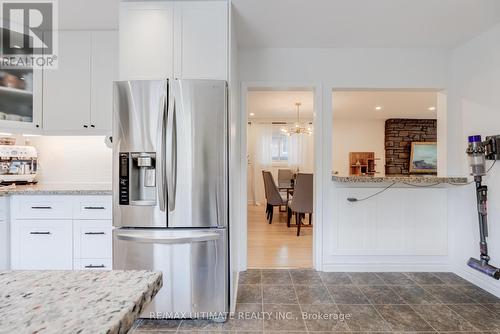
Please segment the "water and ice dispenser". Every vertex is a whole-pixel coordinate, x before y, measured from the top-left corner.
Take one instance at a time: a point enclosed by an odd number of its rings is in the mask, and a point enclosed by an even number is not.
[[[120,167],[119,179],[120,189],[119,201],[121,205],[153,206],[156,205],[156,157],[155,153],[149,153],[143,152],[137,153],[125,152],[127,153],[120,153],[119,161]]]

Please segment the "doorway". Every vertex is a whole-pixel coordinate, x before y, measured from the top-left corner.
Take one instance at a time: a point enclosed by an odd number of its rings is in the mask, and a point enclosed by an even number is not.
[[[282,88],[254,87],[246,90],[247,138],[247,262],[248,268],[313,268],[313,229],[315,218],[313,210],[314,146],[314,128],[313,124],[314,106],[314,90],[306,88]]]

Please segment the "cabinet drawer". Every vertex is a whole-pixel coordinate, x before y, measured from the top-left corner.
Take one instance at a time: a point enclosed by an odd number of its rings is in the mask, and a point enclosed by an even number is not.
[[[105,258],[112,258],[112,233],[111,220],[74,220],[74,257],[78,259]]]
[[[75,260],[75,265],[74,263],[75,270],[112,270],[112,262],[111,258],[107,258],[101,259],[102,258],[99,258],[95,259],[79,259]]]
[[[73,212],[73,219],[112,219],[112,200],[111,196],[79,196],[74,199]]]
[[[12,222],[12,269],[25,270],[42,270],[46,269],[63,270],[71,270],[73,265],[72,232],[72,224],[71,220],[48,221],[27,220],[23,221],[17,220]]]
[[[12,217],[16,219],[72,219],[72,202],[71,197],[63,196],[16,196],[12,198]]]

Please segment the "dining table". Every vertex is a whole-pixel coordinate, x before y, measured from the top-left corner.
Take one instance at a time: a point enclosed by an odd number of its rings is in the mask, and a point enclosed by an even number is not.
[[[293,195],[294,185],[294,184],[291,179],[290,181],[284,181],[278,182],[278,188],[279,192],[286,192],[286,201],[287,205],[285,208],[285,210],[282,210],[280,206],[280,212],[286,212],[290,198],[291,195]]]

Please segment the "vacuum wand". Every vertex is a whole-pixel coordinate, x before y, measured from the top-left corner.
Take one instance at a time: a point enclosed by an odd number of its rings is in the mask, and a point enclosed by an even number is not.
[[[500,150],[497,150],[497,144],[500,144],[500,136],[491,137],[487,137],[485,142],[482,143],[481,136],[469,136],[469,145],[467,149],[467,153],[470,159],[470,164],[476,187],[477,210],[478,212],[480,243],[480,259],[470,258],[467,264],[472,268],[496,279],[500,279],[500,269],[489,264],[490,258],[488,254],[488,250],[487,239],[488,235],[487,216],[487,194],[488,190],[487,186],[482,185],[482,177],[487,174],[486,167],[486,159],[491,160],[498,160],[497,151],[500,155]]]

